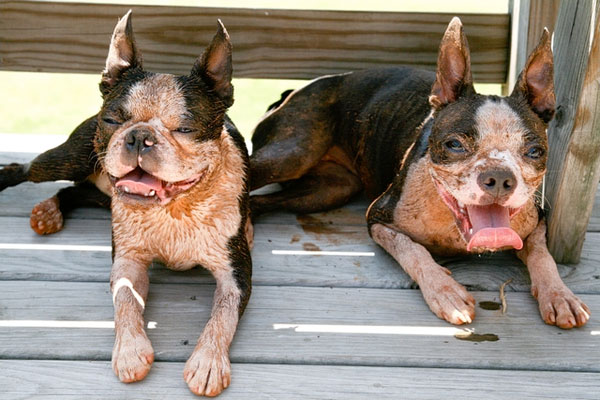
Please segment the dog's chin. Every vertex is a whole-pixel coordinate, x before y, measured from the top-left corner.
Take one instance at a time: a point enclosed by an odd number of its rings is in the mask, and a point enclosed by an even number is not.
[[[495,203],[483,205],[481,204],[462,204],[439,183],[434,179],[435,184],[438,192],[443,201],[451,211],[455,218],[458,229],[467,244],[467,251],[472,252],[479,252],[503,250],[513,248],[519,251],[523,246],[523,242],[519,235],[510,226],[510,220],[524,207],[513,208],[505,207]]]
[[[110,180],[118,197],[125,202],[146,205],[165,205],[181,194],[188,191],[201,181],[204,175],[204,171],[187,179],[174,182],[165,181],[145,171],[139,166],[123,176],[119,177],[110,176]]]

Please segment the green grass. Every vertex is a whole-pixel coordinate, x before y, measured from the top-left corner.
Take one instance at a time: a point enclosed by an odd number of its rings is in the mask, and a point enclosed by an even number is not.
[[[14,72],[2,72],[0,74],[0,86],[3,94],[0,109],[0,133],[69,134],[80,122],[100,111],[101,99],[98,87],[99,75],[77,74],[61,74]],[[304,80],[276,80],[234,79],[235,95],[235,103],[228,113],[244,135],[248,137],[255,124],[265,112],[268,105],[280,98],[280,93],[287,89],[294,89],[305,84]]]

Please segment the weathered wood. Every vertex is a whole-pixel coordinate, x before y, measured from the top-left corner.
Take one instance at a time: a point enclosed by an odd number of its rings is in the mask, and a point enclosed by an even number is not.
[[[217,18],[221,18],[227,27],[233,42],[234,77],[259,78],[294,78],[307,79],[322,75],[376,67],[394,66],[402,64],[434,69],[439,41],[453,14],[323,11],[147,6],[16,1],[2,1],[0,5],[0,69],[8,70],[77,72],[99,73],[104,65],[111,33],[117,18],[133,7],[135,32],[147,68],[152,71],[182,74],[188,73],[193,63],[215,32]],[[466,28],[472,53],[474,79],[479,82],[504,82],[506,76],[509,33],[509,16],[494,14],[465,14],[460,16]]]
[[[535,300],[527,293],[507,293],[508,311],[504,316],[500,310],[488,310],[478,307],[476,321],[467,327],[477,334],[489,334],[490,341],[464,340],[454,336],[466,332],[461,328],[455,328],[434,316],[426,306],[419,292],[415,290],[267,287],[256,287],[235,338],[231,351],[231,361],[247,363],[393,366],[406,367],[481,368],[600,372],[600,353],[589,350],[597,346],[597,337],[591,333],[597,329],[599,321],[596,312],[585,327],[567,332],[545,324],[541,321]],[[87,283],[0,281],[0,300],[3,320],[112,321],[113,309],[108,283]],[[210,312],[214,285],[152,284],[145,313],[146,321],[156,321],[156,328],[147,330],[158,361],[186,361]],[[113,339],[113,329],[26,327],[0,327],[0,359],[65,359],[110,360]],[[473,292],[476,301],[498,301],[498,293]],[[600,295],[581,295],[593,311],[600,308]],[[330,330],[362,326],[362,333],[348,333]],[[378,326],[396,327],[396,334],[380,334]],[[408,327],[423,327],[425,331],[417,334]]]
[[[524,66],[527,55],[524,48],[526,44],[529,25],[530,4],[532,0],[509,0],[509,9],[511,16],[511,42],[510,49],[509,68],[506,85],[504,87],[503,94],[508,95],[512,89],[520,72]]]
[[[335,225],[325,232],[320,225],[313,226],[269,224],[256,224],[255,229],[255,244],[252,253],[254,269],[253,282],[259,285],[275,285],[328,287],[412,288],[414,284],[393,259],[371,240],[365,226],[353,226]],[[0,249],[0,279],[9,280],[30,279],[35,280],[108,282],[111,262],[109,251],[32,250]],[[523,264],[511,253],[444,260],[440,258],[441,263],[452,270],[455,278],[472,290],[497,291],[500,284],[510,278],[513,280],[506,290],[528,292],[530,288],[529,276]],[[52,245],[77,245],[110,246],[110,225],[108,220],[69,219],[64,230],[54,235],[40,237],[29,228],[28,219],[4,217],[0,219],[0,244],[11,243],[26,243]],[[559,271],[567,285],[577,293],[600,293],[600,233],[590,233],[584,248],[582,260],[578,267],[560,265]],[[201,268],[184,273],[171,271],[156,263],[150,270],[151,282],[192,283],[213,283],[212,277]],[[273,255],[272,250],[294,250],[301,251],[308,250],[373,252],[375,256],[367,257],[332,255]]]
[[[597,16],[600,9],[600,1],[593,9],[593,1],[562,2],[555,38],[556,60],[556,70],[557,114],[549,130],[550,149],[546,190],[547,198],[550,205],[548,233],[550,250],[557,262],[570,263],[578,263],[588,223],[591,214],[600,175],[600,107],[600,20],[595,17],[594,37],[590,52],[590,26],[593,15]]]
[[[6,165],[12,163],[26,163],[31,161],[38,153],[14,152],[0,152],[0,166]]]
[[[331,224],[333,229],[336,225],[352,225],[365,226],[365,215],[369,202],[365,197],[359,196],[343,207],[326,212],[300,216],[284,212],[275,212],[263,215],[255,219],[255,223],[262,224],[301,225],[309,229],[313,226],[315,230],[322,229]],[[0,216],[29,217],[31,209],[37,203],[55,194],[61,188],[71,184],[66,182],[50,182],[41,184],[25,183],[15,187],[6,189],[0,193]],[[69,214],[68,218],[101,219],[110,219],[110,214],[107,210],[96,208],[83,208],[75,210]],[[596,193],[590,221],[588,225],[588,231],[596,232],[600,230],[600,187]],[[0,152],[0,166],[4,158]]]
[[[518,20],[513,19],[512,29],[517,29],[512,36],[515,42],[510,48],[513,52],[512,56],[515,57],[515,64],[510,73],[509,85],[508,89],[511,90],[518,75],[522,70],[529,55],[537,45],[541,36],[543,29],[547,28],[552,35],[554,28],[560,4],[560,0],[520,0],[518,1],[511,1],[512,15],[515,15],[515,7],[519,6],[518,15]]]
[[[529,0],[530,5],[529,12],[529,17],[526,42],[524,47],[526,55],[530,54],[539,42],[543,29],[547,28],[551,34],[553,33],[557,18],[561,0]],[[521,68],[525,65],[523,64]]]
[[[363,399],[367,398],[388,399],[408,398],[418,400],[447,398],[450,392],[454,398],[469,399],[504,400],[508,398],[556,400],[596,400],[600,387],[600,376],[596,373],[584,373],[537,371],[519,371],[425,368],[319,366],[315,365],[290,365],[234,364],[232,384],[218,399],[270,398],[279,399]],[[150,373],[140,384],[122,384],[115,378],[109,362],[100,362],[37,360],[0,360],[0,384],[6,397],[11,399],[30,398],[59,398],[63,400],[122,398],[168,399],[192,397],[182,379],[183,363],[155,362]]]

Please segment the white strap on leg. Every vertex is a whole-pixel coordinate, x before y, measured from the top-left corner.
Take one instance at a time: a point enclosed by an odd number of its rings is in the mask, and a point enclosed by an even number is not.
[[[137,302],[141,305],[144,310],[145,306],[145,303],[142,297],[133,287],[132,282],[128,279],[123,277],[123,278],[118,279],[118,281],[114,284],[113,289],[113,304],[115,303],[115,299],[118,292],[123,286],[129,288]]]

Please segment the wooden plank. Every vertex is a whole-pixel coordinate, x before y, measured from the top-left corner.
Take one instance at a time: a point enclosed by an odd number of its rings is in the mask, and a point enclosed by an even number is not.
[[[547,28],[551,34],[554,32],[556,21],[558,14],[561,0],[530,0],[529,17],[526,42],[525,45],[526,55],[530,54],[537,45],[540,39],[543,29]]]
[[[549,129],[550,153],[548,159],[548,174],[546,193],[550,205],[548,230],[549,248],[557,262],[575,263],[579,260],[588,222],[591,215],[600,176],[600,89],[598,83],[600,79],[600,21],[597,17],[600,9],[600,1],[593,7],[593,1],[563,2],[555,35],[556,61],[556,69],[557,115]],[[589,51],[591,21],[595,21],[593,28],[594,38]]]
[[[5,216],[10,216],[29,217],[32,208],[38,203],[53,196],[62,188],[72,185],[72,182],[52,182],[36,183],[26,182],[14,187],[8,188],[0,193],[0,215]],[[110,220],[110,211],[106,209],[96,208],[80,208],[74,210],[68,214],[67,218],[103,219]]]
[[[379,399],[397,399],[401,397],[417,400],[446,398],[450,392],[453,398],[472,399],[503,400],[507,398],[555,400],[596,400],[600,387],[600,376],[596,373],[551,372],[543,371],[459,370],[432,368],[357,367],[304,365],[234,364],[232,384],[219,398],[224,399],[271,398],[300,399],[364,399],[375,395]],[[4,395],[10,398],[24,398],[30,396],[37,398],[86,399],[128,398],[139,397],[155,399],[192,397],[182,379],[183,363],[155,362],[150,373],[143,382],[132,384],[122,384],[114,377],[110,364],[106,362],[35,360],[0,360],[0,381]]]
[[[255,226],[255,244],[252,253],[254,270],[253,277],[254,284],[323,287],[412,288],[414,284],[393,259],[370,239],[365,226],[337,226],[329,231],[315,230],[311,227],[295,225],[259,224]],[[9,249],[0,249],[0,279],[9,280],[27,279],[57,281],[83,281],[108,282],[111,260],[109,251],[46,250]],[[438,259],[440,263],[451,269],[455,278],[472,290],[497,291],[501,283],[509,279],[514,279],[506,290],[528,292],[531,287],[526,267],[511,253],[451,259]],[[62,232],[48,236],[39,236],[30,229],[27,218],[0,218],[0,244],[73,245],[110,246],[110,224],[108,220],[94,220],[70,219]],[[600,293],[600,233],[590,233],[584,248],[581,264],[575,266],[559,265],[559,272],[568,286],[577,293]],[[150,270],[151,282],[192,283],[213,283],[212,277],[201,268],[184,273],[171,271],[156,263]],[[273,250],[318,250],[328,251],[373,252],[375,256],[317,255],[283,255],[273,254]]]
[[[518,75],[522,70],[529,55],[537,45],[541,36],[543,29],[547,28],[552,35],[554,28],[560,4],[560,0],[519,0],[517,1],[511,1],[514,15],[516,11],[514,7],[518,6],[518,24],[516,24],[517,33],[512,37],[517,39],[515,45],[516,54],[512,54],[516,58],[514,71],[511,71],[511,75],[508,89],[511,90]],[[515,29],[515,23],[513,21],[513,29]]]
[[[0,152],[0,167],[12,163],[26,163],[31,161],[39,153],[15,152]]]
[[[286,10],[225,8],[177,7],[18,1],[2,1],[0,5],[0,69],[7,70],[77,72],[99,73],[104,65],[111,33],[117,18],[130,8],[134,9],[134,31],[147,68],[152,71],[185,74],[214,34],[217,18],[221,18],[227,27],[233,42],[234,77],[242,78],[290,78],[309,79],[320,75],[403,64],[434,69],[440,39],[453,14]],[[472,71],[477,82],[505,82],[509,34],[509,16],[505,14],[462,14],[461,18],[466,28],[472,54]]]
[[[385,366],[406,367],[483,368],[558,371],[600,372],[600,352],[596,351],[598,343],[599,318],[595,312],[585,327],[568,331],[545,325],[540,318],[535,300],[527,293],[509,293],[507,314],[478,307],[476,321],[467,327],[476,335],[483,335],[491,341],[478,341],[482,337],[472,336],[470,341],[454,335],[467,334],[464,328],[455,328],[433,316],[416,290],[325,288],[255,287],[246,313],[242,319],[231,350],[231,361],[246,363]],[[29,282],[0,282],[0,302],[3,306],[2,317],[3,321],[112,321],[113,308],[108,283]],[[145,315],[147,321],[156,321],[156,328],[147,330],[158,361],[186,361],[209,314],[214,285],[151,284]],[[114,330],[108,329],[0,326],[0,359],[110,360]],[[582,299],[594,310],[600,309],[600,295],[582,295]],[[498,293],[473,292],[477,301],[498,301]],[[381,334],[379,326],[390,326],[397,330],[392,334]],[[347,333],[345,328],[362,327],[360,333]],[[415,334],[413,326],[425,329]]]
[[[526,44],[529,25],[529,20],[531,0],[509,0],[509,8],[511,15],[511,37],[510,58],[509,71],[506,84],[503,95],[508,95],[513,88],[517,78],[525,63],[527,55],[526,50]]]
[[[312,214],[301,216],[285,212],[276,212],[265,214],[255,219],[255,224],[268,224],[297,225],[304,226],[306,230],[325,230],[329,224],[333,230],[336,225],[352,225],[365,226],[365,213],[370,201],[363,196],[358,196],[352,201],[343,207],[326,212]],[[36,184],[27,182],[15,187],[6,189],[0,193],[0,216],[29,217],[32,207],[39,202],[54,195],[59,189],[71,184],[66,182],[51,182]],[[67,218],[104,219],[110,219],[110,214],[107,210],[92,208],[75,209]],[[596,193],[588,230],[594,232],[600,231],[600,187]],[[2,153],[0,153],[0,166],[2,159]]]

